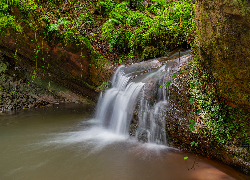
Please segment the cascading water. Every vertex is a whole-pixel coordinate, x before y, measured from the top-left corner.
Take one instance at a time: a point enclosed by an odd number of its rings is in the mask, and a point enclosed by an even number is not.
[[[100,95],[98,102],[96,114],[96,118],[100,123],[102,127],[107,129],[112,132],[121,135],[129,135],[132,121],[135,124],[136,130],[135,136],[140,140],[145,142],[161,144],[166,144],[165,119],[165,111],[168,107],[169,103],[169,96],[168,87],[164,87],[164,83],[172,81],[172,74],[179,70],[182,63],[187,61],[188,56],[184,56],[179,59],[174,60],[164,65],[157,59],[151,61],[133,64],[125,67],[124,65],[119,66],[111,80],[112,86],[105,93]]]
[[[131,77],[125,74],[122,69],[126,68],[124,66],[120,66],[116,72],[113,78],[112,83],[112,87],[105,92],[104,96],[98,103],[100,107],[97,112],[97,119],[101,120],[102,125],[106,127],[116,133],[121,134],[126,134],[128,131],[130,123],[132,118],[134,107],[136,103],[137,98],[144,84],[140,82],[139,83],[131,82]]]

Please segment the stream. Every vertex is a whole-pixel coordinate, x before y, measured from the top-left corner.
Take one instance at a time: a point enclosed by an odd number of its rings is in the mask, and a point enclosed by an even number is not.
[[[74,104],[56,104],[51,107],[26,110],[9,114],[0,114],[0,180],[46,180],[50,179],[61,180],[178,180],[222,180],[245,179],[242,174],[228,166],[195,154],[183,152],[175,148],[167,146],[164,121],[164,109],[168,108],[168,88],[163,86],[167,82],[171,81],[172,75],[180,69],[182,64],[188,60],[188,55],[163,65],[159,60],[153,60],[146,63],[133,64],[128,67],[120,66],[113,76],[111,87],[100,96],[97,106]],[[136,130],[131,132],[131,121],[135,124]],[[188,159],[184,160],[187,155]]]
[[[59,105],[50,108],[36,109],[23,111],[10,115],[1,115],[0,138],[0,180],[43,180],[47,179],[66,180],[153,180],[224,180],[243,179],[240,174],[228,166],[192,153],[185,153],[176,149],[167,146],[148,143],[141,143],[134,139],[122,135],[118,136],[115,134],[97,126],[95,120],[91,119],[93,112],[93,107],[83,106],[77,104]],[[186,161],[184,159],[185,155],[189,157]]]

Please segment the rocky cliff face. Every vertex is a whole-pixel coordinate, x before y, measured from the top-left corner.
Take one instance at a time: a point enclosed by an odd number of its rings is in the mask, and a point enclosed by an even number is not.
[[[196,16],[197,30],[197,42],[199,58],[199,64],[203,70],[208,72],[211,76],[217,94],[220,99],[224,99],[230,105],[235,107],[246,108],[250,108],[250,15],[250,2],[241,0],[203,0],[197,2]]]
[[[11,59],[12,67],[19,70],[27,71],[32,78],[34,79],[38,77],[44,79],[60,84],[94,101],[97,99],[98,93],[94,89],[101,84],[104,80],[110,78],[103,74],[102,74],[101,70],[91,63],[90,53],[84,44],[71,43],[65,44],[60,43],[60,40],[56,39],[45,39],[43,33],[37,29],[33,29],[26,24],[20,23],[23,28],[23,33],[17,33],[11,30],[5,29],[4,36],[0,36],[0,47],[1,53]],[[12,12],[17,18],[21,16],[19,10],[13,7]]]

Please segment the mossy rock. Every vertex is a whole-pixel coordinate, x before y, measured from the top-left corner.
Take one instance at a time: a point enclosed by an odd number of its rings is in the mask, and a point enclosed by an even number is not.
[[[243,10],[241,5],[242,3],[238,1],[234,3],[231,1],[226,0],[222,1],[217,0],[213,1],[209,0],[205,0],[197,3],[196,15],[197,31],[197,37],[196,41],[198,46],[198,64],[202,70],[206,70],[211,77],[212,83],[216,90],[218,97],[234,104],[242,108],[250,108],[250,24],[250,18],[248,9],[250,9],[250,4],[246,2]]]

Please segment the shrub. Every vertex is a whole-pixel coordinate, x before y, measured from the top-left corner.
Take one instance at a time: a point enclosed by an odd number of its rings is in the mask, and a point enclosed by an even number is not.
[[[0,2],[0,29],[1,35],[4,35],[5,31],[3,31],[7,28],[11,28],[15,31],[18,32],[22,32],[22,29],[20,25],[15,22],[15,17],[11,15],[10,14],[10,6],[14,4],[18,4],[19,1],[18,0],[14,0],[9,2],[5,0]]]
[[[129,9],[127,2],[123,2],[114,6],[113,10],[109,14],[109,19],[104,24],[102,28],[102,37],[108,41],[110,48],[116,48],[125,52],[129,51],[131,55],[135,55],[140,56],[144,59],[153,57],[162,56],[166,54],[168,50],[172,49],[180,45],[188,39],[190,35],[194,30],[194,5],[191,0],[185,1],[180,1],[168,2],[161,0],[156,0],[156,3],[146,6],[152,14],[149,14],[144,12],[136,11]]]

